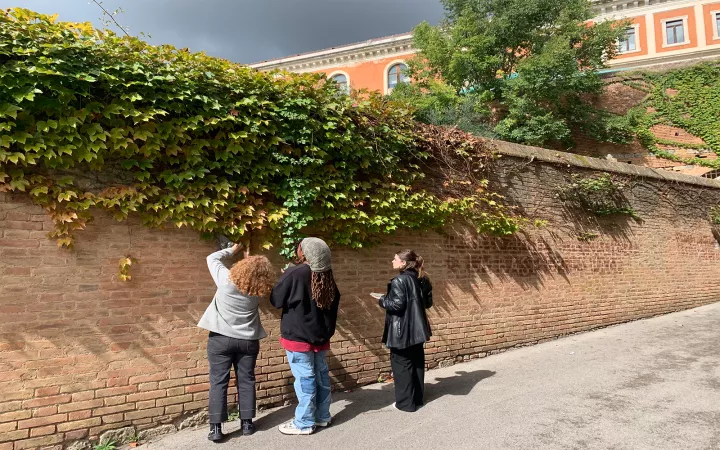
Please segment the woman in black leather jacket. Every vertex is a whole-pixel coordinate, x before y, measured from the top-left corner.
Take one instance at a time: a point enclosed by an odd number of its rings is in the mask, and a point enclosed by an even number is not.
[[[392,267],[401,271],[388,285],[387,293],[379,298],[379,305],[386,310],[386,319],[382,342],[391,350],[391,365],[395,381],[396,408],[403,411],[412,412],[423,405],[425,360],[424,345],[432,336],[426,312],[433,304],[431,284],[423,269],[423,258],[410,249],[396,253]]]

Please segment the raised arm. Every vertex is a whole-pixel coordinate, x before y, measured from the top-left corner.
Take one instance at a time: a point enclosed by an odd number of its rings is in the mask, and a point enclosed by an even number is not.
[[[236,243],[232,248],[224,249],[213,253],[206,258],[207,264],[211,275],[215,283],[218,287],[227,282],[229,270],[222,261],[224,259],[232,256],[239,250],[240,246]]]

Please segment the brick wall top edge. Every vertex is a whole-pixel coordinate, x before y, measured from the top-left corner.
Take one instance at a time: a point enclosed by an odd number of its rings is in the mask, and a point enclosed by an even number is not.
[[[498,153],[507,156],[525,159],[531,159],[556,164],[561,164],[607,172],[643,177],[720,189],[720,181],[645,167],[595,158],[581,155],[500,141],[492,141]]]

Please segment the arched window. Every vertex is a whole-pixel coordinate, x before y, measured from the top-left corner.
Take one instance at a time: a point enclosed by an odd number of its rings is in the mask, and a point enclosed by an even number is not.
[[[402,83],[406,83],[410,81],[406,73],[407,69],[407,65],[403,63],[397,63],[390,67],[388,71],[388,82],[387,87],[389,92],[398,84]]]
[[[339,90],[345,93],[349,93],[349,85],[348,78],[345,74],[339,73],[330,77],[330,80],[334,81],[337,85]]]

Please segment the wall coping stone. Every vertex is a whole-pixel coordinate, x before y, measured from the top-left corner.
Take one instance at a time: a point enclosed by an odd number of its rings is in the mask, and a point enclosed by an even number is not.
[[[570,153],[494,140],[487,140],[495,149],[498,154],[522,159],[535,160],[555,164],[559,164],[600,171],[640,177],[657,179],[667,181],[720,189],[720,180],[714,180],[697,176],[683,174],[631,164],[617,162]]]

